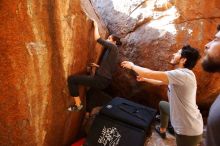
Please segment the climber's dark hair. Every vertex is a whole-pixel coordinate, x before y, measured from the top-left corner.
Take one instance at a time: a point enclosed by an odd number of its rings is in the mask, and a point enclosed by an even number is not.
[[[198,50],[194,48],[189,45],[185,45],[187,46],[183,46],[181,53],[181,58],[185,58],[187,59],[184,65],[184,67],[189,69],[193,69],[193,68],[196,64],[200,57],[199,51]]]
[[[116,45],[119,46],[123,45],[122,44],[119,37],[117,35],[113,34],[111,34],[113,41],[116,41]]]
[[[220,24],[218,24],[217,29],[217,31],[220,31]]]

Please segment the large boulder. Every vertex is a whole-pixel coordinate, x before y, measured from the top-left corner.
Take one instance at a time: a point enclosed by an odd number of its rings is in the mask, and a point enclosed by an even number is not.
[[[67,78],[70,74],[74,74],[85,73],[87,64],[97,54],[94,50],[95,42],[93,38],[93,29],[92,22],[82,11],[79,0],[54,1],[48,0],[14,0],[13,2],[6,0],[2,0],[0,4],[0,38],[1,42],[0,55],[0,137],[0,145],[5,146],[19,145],[22,146],[34,146],[69,145],[73,141],[79,130],[82,119],[83,112],[75,113],[71,113],[66,110],[70,100],[66,82]],[[82,93],[82,97],[84,93],[82,88]]]
[[[204,49],[204,45],[214,36],[218,22],[220,22],[220,13],[219,15],[220,8],[218,4],[215,0],[208,1],[160,0],[124,0],[120,1],[116,0],[91,0],[101,18],[102,18],[110,32],[117,34],[122,37],[123,46],[120,49],[121,57],[121,61],[125,60],[129,60],[141,66],[156,70],[168,70],[173,68],[169,64],[172,54],[182,47],[183,45],[188,44],[199,49],[200,52],[203,56]],[[145,83],[137,83],[134,74],[128,71],[123,69],[119,65],[118,71],[114,77],[114,82],[109,90],[116,96],[122,96],[157,108],[159,100],[163,99],[167,99],[166,91],[166,87],[158,87]],[[210,74],[203,71],[199,62],[193,71],[195,72],[198,82],[198,87],[197,102],[201,108],[208,108],[220,91],[220,79],[217,74]]]

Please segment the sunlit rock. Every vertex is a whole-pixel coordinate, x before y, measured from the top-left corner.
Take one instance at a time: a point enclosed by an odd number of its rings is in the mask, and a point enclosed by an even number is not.
[[[71,113],[66,110],[70,100],[66,80],[69,74],[74,74],[85,73],[86,67],[90,60],[95,54],[94,48],[93,29],[91,21],[86,16],[81,9],[79,0],[56,1],[34,0],[23,0],[25,1],[15,0],[12,2],[5,0],[1,0],[0,19],[1,17],[0,30],[1,45],[0,54],[0,110],[0,145],[4,146],[21,145],[19,146],[67,145],[71,143],[78,132],[81,124],[82,113]]]

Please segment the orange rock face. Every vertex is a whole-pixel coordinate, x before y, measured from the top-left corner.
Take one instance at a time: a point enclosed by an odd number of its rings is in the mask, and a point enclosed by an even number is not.
[[[194,47],[199,49],[202,56],[204,51],[204,45],[215,35],[217,23],[220,23],[220,13],[219,15],[220,8],[218,3],[216,0],[206,1],[162,0],[151,0],[145,1],[143,0],[129,1],[108,0],[110,1],[102,0],[92,0],[93,4],[101,17],[109,29],[110,32],[117,34],[122,37],[123,45],[120,49],[121,51],[121,60],[129,60],[141,66],[156,70],[167,70],[172,69],[168,62],[170,61],[172,54],[186,44],[189,44]],[[162,99],[167,99],[166,91],[166,87],[158,87],[145,83],[137,83],[134,76],[129,71],[122,69],[119,65],[117,74],[115,75],[114,82],[111,89],[110,89],[115,95],[125,97],[151,106],[158,107],[158,102]],[[199,61],[194,70],[198,81],[198,86],[197,103],[202,108],[208,108],[220,91],[220,79],[218,74],[210,74],[203,71]]]
[[[93,46],[94,42],[92,35],[93,31],[91,22],[84,14],[81,9],[79,0],[70,1],[30,0],[14,0],[13,3],[6,0],[2,0],[0,4],[0,38],[1,42],[0,53],[0,120],[0,145],[13,145],[32,146],[37,145],[41,146],[46,145],[67,145],[73,140],[77,133],[82,119],[82,113],[69,113],[66,109],[70,101],[66,80],[69,74],[85,73],[87,64],[94,54]]]

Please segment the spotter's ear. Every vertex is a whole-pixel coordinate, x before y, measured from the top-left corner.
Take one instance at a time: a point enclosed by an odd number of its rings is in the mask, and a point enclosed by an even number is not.
[[[185,62],[188,60],[185,58],[181,58],[180,61],[180,63],[185,64]]]

